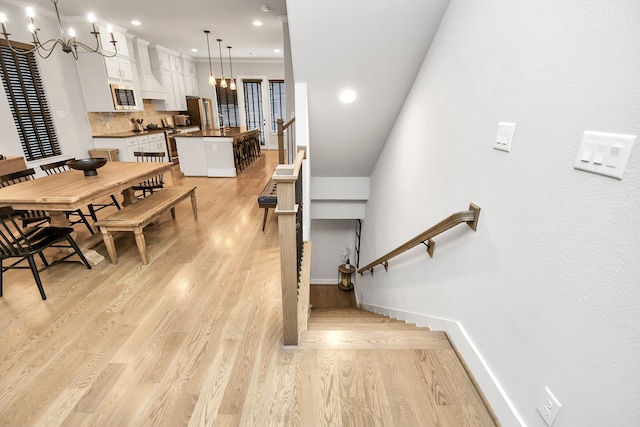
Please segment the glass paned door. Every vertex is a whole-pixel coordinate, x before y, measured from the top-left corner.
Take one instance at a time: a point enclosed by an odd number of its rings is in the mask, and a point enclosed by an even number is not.
[[[243,83],[244,93],[245,111],[246,123],[247,129],[260,129],[260,144],[265,146],[264,131],[264,120],[262,100],[262,80],[244,80]]]

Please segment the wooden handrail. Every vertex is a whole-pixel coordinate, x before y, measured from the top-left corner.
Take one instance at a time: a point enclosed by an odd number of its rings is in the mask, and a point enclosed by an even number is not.
[[[368,270],[373,274],[374,267],[378,265],[383,265],[387,271],[388,267],[388,262],[391,258],[395,257],[412,248],[420,244],[425,244],[427,247],[427,251],[432,258],[435,247],[435,243],[432,239],[436,236],[462,223],[467,223],[474,231],[476,230],[481,208],[475,204],[471,203],[468,210],[455,213],[393,250],[358,270],[361,275]]]

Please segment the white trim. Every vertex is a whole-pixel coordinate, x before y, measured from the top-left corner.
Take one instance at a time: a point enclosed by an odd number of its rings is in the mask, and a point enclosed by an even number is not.
[[[362,309],[385,315],[434,330],[446,332],[451,341],[465,361],[499,421],[504,425],[509,426],[519,425],[525,427],[526,424],[518,412],[515,406],[506,393],[460,322],[387,308],[363,303],[361,307]]]

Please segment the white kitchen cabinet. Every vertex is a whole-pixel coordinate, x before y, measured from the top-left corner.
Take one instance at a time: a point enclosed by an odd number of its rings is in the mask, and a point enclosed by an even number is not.
[[[170,55],[169,58],[170,64],[170,68],[173,73],[183,74],[183,72],[182,61],[180,57],[176,55]]]
[[[149,152],[165,152],[165,161],[169,161],[168,151],[167,149],[167,145],[164,133],[159,133],[155,134],[149,134]]]
[[[149,48],[150,64],[152,69],[163,70],[171,71],[170,59],[169,58],[170,55],[168,51],[161,46],[157,45],[150,45]]]
[[[183,64],[183,71],[184,75],[197,76],[197,67],[195,62],[188,58],[184,57],[182,58]]]
[[[114,53],[115,51],[112,43],[111,42],[111,34],[107,30],[107,25],[97,25],[100,33],[99,37],[103,51],[110,53]],[[116,44],[117,53],[119,56],[128,57],[129,55],[129,51],[126,38],[125,33],[115,30],[114,29],[113,34]]]
[[[199,97],[199,88],[197,78],[197,70],[195,62],[188,58],[184,57],[182,58],[183,64],[183,68],[184,88],[185,96],[194,97]]]
[[[165,136],[165,132],[159,132],[142,135],[123,138],[108,137],[106,138],[93,138],[96,148],[117,148],[119,151],[119,160],[127,162],[136,162],[134,152],[140,151],[147,152],[165,152],[165,161],[169,161]]]
[[[127,83],[131,83],[134,79],[133,68],[130,60],[125,58],[115,57],[110,58],[104,58],[107,79],[116,83],[120,82]]]
[[[129,50],[124,33],[118,33],[114,32],[114,36],[118,42],[118,55],[110,58],[92,53],[79,51],[79,57],[76,62],[87,111],[92,112],[116,112],[111,91],[110,84],[122,84],[133,87],[136,100],[137,108],[129,111],[144,111],[140,90],[135,84],[136,75],[135,64],[131,58],[127,57]],[[100,38],[110,40],[110,36],[105,27],[100,26]],[[103,41],[102,48],[113,47],[110,42],[108,47]]]
[[[148,50],[149,52],[151,69],[155,75],[160,76],[161,83],[168,94],[167,100],[155,100],[155,106],[157,111],[182,111],[186,110],[186,97],[187,95],[185,85],[183,60],[178,53],[169,50],[159,45],[150,45]],[[190,88],[192,94],[194,90]]]
[[[187,109],[185,89],[184,80],[182,74],[172,73],[172,78],[175,98],[176,104],[176,110],[183,111]]]

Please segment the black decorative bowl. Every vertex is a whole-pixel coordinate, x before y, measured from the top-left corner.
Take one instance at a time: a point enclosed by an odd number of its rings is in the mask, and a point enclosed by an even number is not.
[[[71,169],[80,170],[84,171],[84,176],[97,176],[97,169],[103,166],[107,163],[108,158],[89,158],[85,159],[70,160],[66,163]]]

